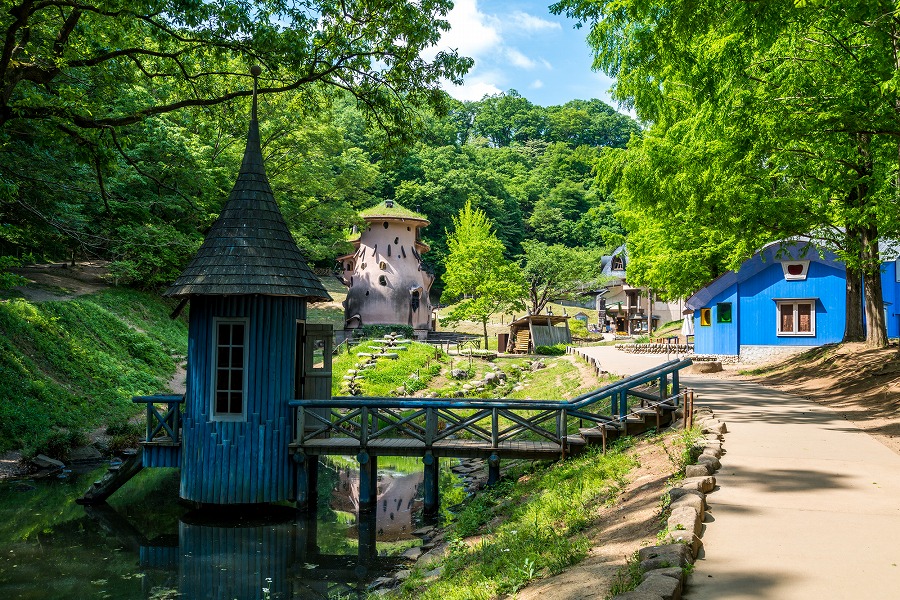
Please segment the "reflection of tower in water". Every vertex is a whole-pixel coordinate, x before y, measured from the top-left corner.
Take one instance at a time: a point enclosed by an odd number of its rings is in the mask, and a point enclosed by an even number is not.
[[[417,471],[409,474],[379,473],[377,490],[378,498],[375,508],[376,531],[378,541],[387,542],[413,538],[412,533],[416,528],[414,514],[421,511],[423,502],[420,489],[424,479],[422,471]],[[359,472],[355,469],[342,469],[339,474],[339,481],[331,496],[330,507],[334,510],[359,514]],[[348,535],[357,536],[357,531],[352,527]]]

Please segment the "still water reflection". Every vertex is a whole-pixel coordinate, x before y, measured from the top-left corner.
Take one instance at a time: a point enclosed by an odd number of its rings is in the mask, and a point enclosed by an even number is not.
[[[0,597],[25,599],[120,598],[252,599],[257,598],[363,598],[372,579],[401,567],[400,552],[420,542],[411,533],[420,525],[422,472],[412,460],[408,465],[394,465],[379,472],[379,497],[377,511],[360,518],[356,509],[358,474],[351,463],[324,465],[320,475],[318,513],[310,518],[286,506],[234,511],[189,511],[177,503],[178,471],[158,468],[144,471],[110,499],[110,504],[88,509],[73,502],[103,470],[63,480],[23,481],[0,484]],[[442,481],[451,486],[456,484],[447,476]]]

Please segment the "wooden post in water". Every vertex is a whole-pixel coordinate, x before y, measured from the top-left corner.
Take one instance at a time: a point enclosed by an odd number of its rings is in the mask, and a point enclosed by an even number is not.
[[[302,453],[297,453],[293,455],[293,459],[297,465],[296,472],[297,481],[296,496],[296,505],[299,511],[315,512],[317,504],[317,488],[319,460],[319,456],[308,456]]]
[[[494,452],[488,459],[488,478],[487,485],[492,485],[498,482],[500,477],[500,457]]]
[[[377,456],[370,455],[364,450],[357,455],[357,459],[360,465],[359,492],[359,509],[361,513],[370,511],[375,509],[377,500]]]
[[[429,450],[423,457],[424,471],[424,502],[423,511],[426,516],[433,516],[438,513],[439,503],[439,459],[434,456]]]

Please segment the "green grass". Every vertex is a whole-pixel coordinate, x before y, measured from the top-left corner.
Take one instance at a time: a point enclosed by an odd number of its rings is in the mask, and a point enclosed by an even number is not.
[[[517,479],[505,479],[495,486],[471,498],[457,516],[448,533],[451,551],[443,563],[444,569],[440,579],[430,584],[424,584],[420,572],[416,572],[397,593],[398,597],[448,600],[493,598],[513,593],[532,579],[555,574],[585,557],[591,544],[583,532],[594,520],[602,506],[616,497],[626,475],[637,463],[634,457],[624,452],[625,443],[604,455],[592,450],[579,457],[538,470]],[[480,534],[480,540],[470,544],[464,538]]]
[[[430,380],[439,373],[447,361],[446,354],[427,344],[413,342],[408,345],[408,349],[397,351],[399,358],[395,360],[384,358],[379,359],[375,368],[365,370],[362,382],[362,395],[372,397],[391,397],[402,385],[405,396],[425,388]],[[377,352],[374,344],[367,341],[351,348],[349,353],[343,352],[334,358],[332,371],[334,375],[332,386],[333,395],[338,396],[347,394],[340,389],[344,382],[343,377],[350,369],[357,369],[366,361],[366,357],[358,357],[357,353],[370,353]]]
[[[546,367],[535,371],[527,371],[523,373],[525,389],[517,392],[512,392],[505,397],[512,399],[540,399],[544,400],[571,399],[585,392],[598,388],[615,379],[599,380],[595,378],[585,379],[582,373],[572,361],[565,357],[554,358],[542,357]]]
[[[0,406],[0,450],[23,449],[28,454],[43,452],[58,454],[67,446],[82,440],[84,432],[108,423],[124,421],[141,410],[131,402],[131,396],[165,391],[168,380],[186,352],[187,334],[185,320],[169,320],[172,305],[152,295],[122,288],[114,288],[72,300],[32,303],[19,298],[0,302],[0,387],[6,396]]]

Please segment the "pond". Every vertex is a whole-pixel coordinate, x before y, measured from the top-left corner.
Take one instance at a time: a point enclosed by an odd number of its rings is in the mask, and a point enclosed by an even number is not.
[[[358,471],[354,460],[337,458],[320,468],[318,508],[315,515],[302,514],[285,505],[251,509],[191,511],[178,502],[178,471],[174,469],[145,469],[111,497],[108,505],[84,508],[74,502],[107,467],[61,478],[0,482],[0,595],[7,598],[35,599],[108,598],[198,599],[309,598],[364,598],[372,580],[403,567],[402,551],[422,543],[412,533],[423,524],[421,513],[423,477],[420,460],[381,458],[377,510],[360,517],[357,510]],[[441,472],[442,507],[461,500],[465,492],[448,467]]]

